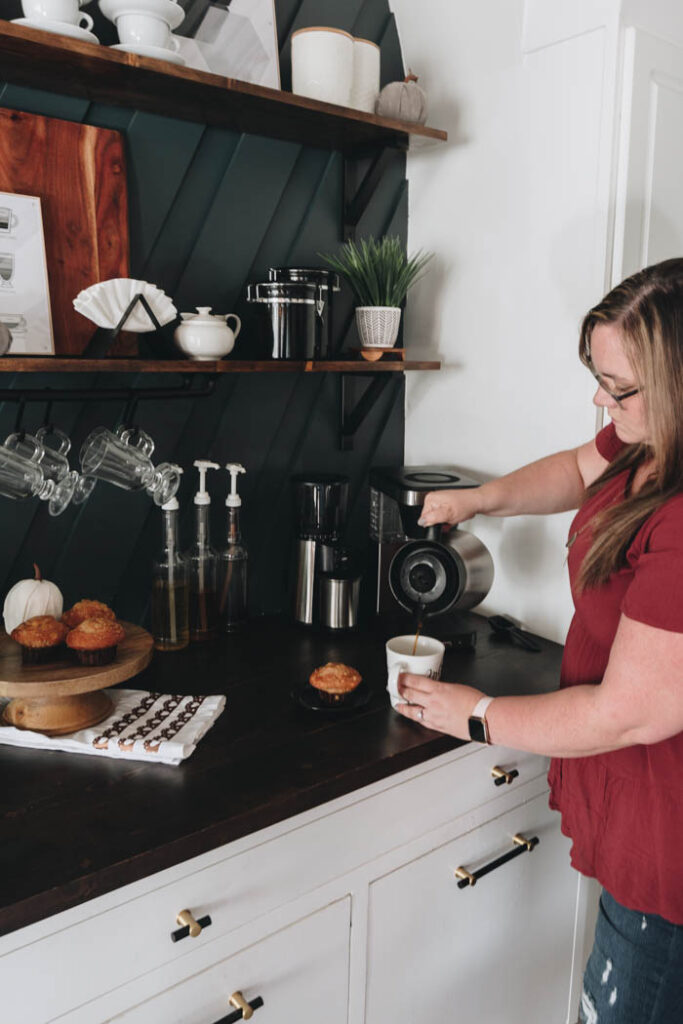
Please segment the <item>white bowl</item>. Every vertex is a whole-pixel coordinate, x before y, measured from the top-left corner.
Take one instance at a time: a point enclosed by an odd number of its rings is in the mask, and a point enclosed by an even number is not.
[[[184,9],[173,0],[100,0],[99,7],[105,17],[113,23],[119,15],[127,12],[134,11],[140,14],[144,13],[155,16],[165,21],[171,30],[175,30],[182,22],[185,16]]]

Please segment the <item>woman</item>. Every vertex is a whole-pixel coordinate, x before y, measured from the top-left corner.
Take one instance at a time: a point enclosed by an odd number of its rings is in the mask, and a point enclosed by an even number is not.
[[[585,1024],[672,1024],[683,1019],[683,259],[672,259],[638,272],[610,292],[583,320],[578,354],[599,383],[593,402],[608,412],[612,422],[591,441],[574,450],[560,452],[472,490],[443,491],[427,494],[420,523],[455,524],[478,514],[500,516],[577,510],[568,539],[568,564],[575,610],[565,646],[559,691],[531,697],[496,697],[483,709],[490,742],[550,756],[550,805],[562,812],[562,831],[572,839],[572,865],[603,885],[595,942],[586,970],[580,1017]],[[484,694],[476,689],[406,674],[400,677],[401,713],[433,729],[469,739],[468,720],[474,709],[481,718]]]

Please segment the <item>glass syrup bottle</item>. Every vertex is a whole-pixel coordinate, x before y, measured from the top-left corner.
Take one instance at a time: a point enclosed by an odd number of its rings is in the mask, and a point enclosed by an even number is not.
[[[195,536],[193,545],[186,553],[189,570],[189,618],[190,640],[194,642],[204,642],[216,634],[218,626],[217,577],[217,554],[210,544],[210,528],[209,519],[211,499],[206,489],[205,479],[208,469],[220,469],[219,464],[206,460],[195,460],[194,465],[199,471],[199,489],[194,497],[195,525]]]
[[[189,644],[189,593],[188,564],[179,551],[178,536],[178,501],[175,497],[162,506],[162,549],[160,555],[153,563],[153,580],[151,600],[151,624],[155,649],[162,651],[180,650]]]
[[[218,607],[221,629],[228,632],[234,631],[244,626],[247,620],[247,578],[248,554],[246,548],[242,545],[240,520],[241,510],[241,499],[237,492],[237,476],[246,472],[241,464],[229,463],[225,466],[231,476],[231,484],[230,491],[226,499],[227,515],[227,545],[219,554],[218,591]]]

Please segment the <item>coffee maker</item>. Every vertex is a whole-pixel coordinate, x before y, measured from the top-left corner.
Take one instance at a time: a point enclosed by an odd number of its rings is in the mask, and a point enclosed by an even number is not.
[[[375,612],[381,616],[394,616],[400,606],[420,620],[450,610],[466,610],[484,599],[493,582],[493,561],[488,550],[473,533],[456,528],[444,533],[440,527],[423,528],[418,523],[426,493],[437,490],[478,487],[480,483],[449,466],[418,466],[414,467],[376,467],[370,470],[370,536],[376,544],[376,579]]]
[[[349,480],[346,476],[326,474],[303,474],[292,477],[296,536],[295,551],[293,610],[295,620],[306,625],[318,624],[320,615],[321,580],[338,567],[342,556],[341,543],[346,522],[349,488]]]

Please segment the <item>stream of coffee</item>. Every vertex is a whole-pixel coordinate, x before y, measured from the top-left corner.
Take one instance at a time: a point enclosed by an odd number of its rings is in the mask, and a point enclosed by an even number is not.
[[[416,618],[416,630],[414,642],[411,654],[412,657],[416,654],[419,640],[420,633],[423,627],[424,605],[420,604],[417,609]]]

